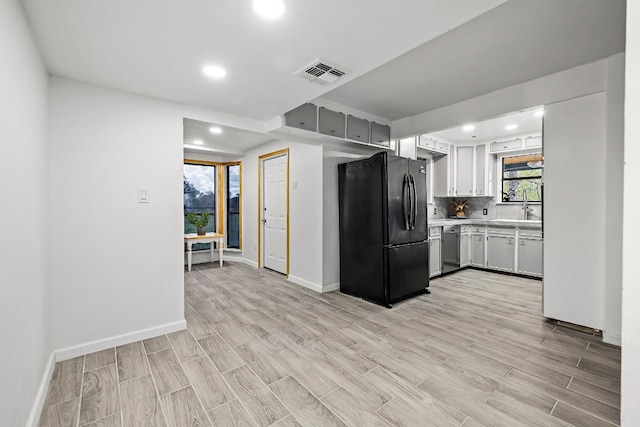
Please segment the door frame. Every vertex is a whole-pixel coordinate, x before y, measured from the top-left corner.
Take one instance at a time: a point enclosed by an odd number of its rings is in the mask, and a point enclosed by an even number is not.
[[[263,240],[263,233],[264,229],[262,221],[262,213],[263,197],[262,184],[264,180],[264,175],[263,161],[285,155],[287,156],[286,167],[286,225],[287,229],[286,234],[286,275],[289,276],[290,266],[290,219],[289,176],[289,167],[290,163],[289,148],[286,148],[258,156],[258,212],[258,269],[263,268],[263,252],[262,248]]]

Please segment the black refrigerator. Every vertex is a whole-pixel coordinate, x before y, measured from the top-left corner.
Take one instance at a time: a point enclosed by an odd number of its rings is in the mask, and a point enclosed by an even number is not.
[[[338,165],[339,185],[340,282],[341,292],[390,307],[392,303],[429,291],[427,207],[426,162],[404,158],[381,152],[368,158]]]

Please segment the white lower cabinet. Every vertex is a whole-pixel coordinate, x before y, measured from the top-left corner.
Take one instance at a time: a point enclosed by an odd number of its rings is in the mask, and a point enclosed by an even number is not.
[[[482,268],[486,267],[485,252],[485,242],[486,240],[484,232],[483,234],[471,234],[471,265],[476,267],[480,267]]]
[[[470,245],[471,241],[470,226],[466,225],[462,225],[460,231],[460,266],[463,267],[469,266],[471,263],[471,250]]]
[[[489,234],[487,237],[487,268],[507,272],[514,272],[515,258],[515,236],[499,235],[495,235]]]
[[[505,272],[514,273],[535,277],[543,277],[543,241],[541,229],[530,229],[517,227],[499,226],[469,225],[462,225],[460,229],[459,245],[460,267],[470,266]],[[429,266],[430,278],[442,274],[442,227],[429,227]]]
[[[439,237],[435,238],[431,237],[429,239],[429,268],[430,278],[442,274],[441,251],[441,238]]]
[[[538,238],[530,238],[520,237],[518,247],[518,273],[539,277],[542,277],[543,269],[543,240]]]

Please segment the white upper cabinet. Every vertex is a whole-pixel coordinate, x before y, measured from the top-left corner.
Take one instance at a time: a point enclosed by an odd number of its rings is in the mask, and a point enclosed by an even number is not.
[[[455,196],[474,196],[474,146],[459,146],[455,148],[457,153],[456,172],[456,187]]]
[[[522,138],[516,138],[511,140],[503,141],[498,141],[490,143],[490,153],[496,153],[508,151],[518,150],[522,149]]]
[[[434,174],[433,172],[434,180],[434,197],[445,197],[453,195],[451,191],[453,184],[450,184],[450,169],[452,168],[450,156],[446,155],[443,155],[438,157],[434,157],[433,162]]]
[[[487,195],[486,189],[488,182],[486,150],[486,146],[483,144],[475,146],[475,195],[479,196],[483,196]]]
[[[418,148],[422,148],[434,154],[448,154],[449,144],[446,143],[425,135],[421,135],[417,137],[417,144]]]
[[[434,193],[435,197],[459,197],[488,196],[492,193],[488,190],[491,180],[491,169],[487,166],[488,160],[487,146],[483,144],[472,146],[458,146],[446,143],[448,150],[448,156],[434,156],[433,165]]]
[[[542,145],[542,136],[529,136],[524,139],[524,148],[534,148],[541,147]]]

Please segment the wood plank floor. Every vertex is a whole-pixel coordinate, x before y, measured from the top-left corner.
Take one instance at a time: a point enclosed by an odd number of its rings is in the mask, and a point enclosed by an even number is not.
[[[222,269],[215,264],[198,264],[185,277],[185,308],[188,330],[130,344],[57,363],[39,426],[308,426],[606,426],[619,424],[620,392],[620,349],[603,344],[600,338],[551,324],[541,316],[541,282],[476,270],[466,270],[431,281],[432,292],[386,309],[339,293],[318,294],[288,282],[279,275],[228,261]]]

